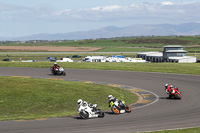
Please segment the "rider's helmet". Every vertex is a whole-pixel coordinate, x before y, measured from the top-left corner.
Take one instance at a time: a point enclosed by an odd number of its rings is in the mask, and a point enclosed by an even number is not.
[[[55,61],[54,65],[56,66],[57,64]]]
[[[173,87],[174,89],[173,85],[168,86],[172,89]]]
[[[77,101],[78,105],[79,105],[83,103],[83,100],[82,99],[78,99]]]
[[[85,106],[87,106],[89,104],[85,101],[83,101],[82,105]]]
[[[167,90],[168,85],[166,82],[165,87]]]
[[[108,95],[108,98],[109,100],[113,98],[113,96],[112,95]]]

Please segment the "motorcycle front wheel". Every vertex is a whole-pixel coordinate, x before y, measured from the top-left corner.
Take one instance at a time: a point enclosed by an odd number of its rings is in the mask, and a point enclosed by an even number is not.
[[[125,110],[128,114],[129,113],[131,112],[131,108],[127,106],[126,105]]]
[[[103,118],[105,116],[104,112],[102,112],[99,108],[98,112],[99,111],[98,117],[101,118]]]
[[[63,70],[63,76],[66,76],[66,74]]]
[[[175,97],[180,100],[181,100],[181,98],[178,93],[177,95],[176,93]]]
[[[89,117],[89,113],[85,111],[84,112],[82,111],[78,114],[80,114],[80,117],[84,119],[88,119]]]

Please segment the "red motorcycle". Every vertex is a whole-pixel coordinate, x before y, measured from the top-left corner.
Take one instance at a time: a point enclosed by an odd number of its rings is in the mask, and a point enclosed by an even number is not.
[[[166,89],[166,93],[168,93],[170,99],[173,98],[175,98],[181,100],[181,93],[176,86],[174,89],[174,87],[170,87],[170,86]]]

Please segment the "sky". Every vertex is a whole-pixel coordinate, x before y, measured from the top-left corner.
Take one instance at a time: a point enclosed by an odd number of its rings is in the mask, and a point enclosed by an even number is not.
[[[94,30],[104,27],[111,26],[122,27],[131,25],[136,24],[179,24],[193,22],[200,23],[200,0],[0,0],[0,37],[18,37],[46,33],[52,34]]]

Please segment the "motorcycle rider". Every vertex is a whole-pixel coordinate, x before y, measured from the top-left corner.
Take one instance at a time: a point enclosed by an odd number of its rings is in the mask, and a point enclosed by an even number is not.
[[[174,91],[176,90],[178,90],[179,91],[178,87],[174,87],[173,85],[168,85],[166,82],[165,86],[165,90],[167,94],[172,93],[176,92]],[[175,90],[174,90],[174,89],[175,89]]]
[[[54,74],[56,74],[58,70],[60,67],[56,62],[55,62],[52,68]]]
[[[165,87],[165,91],[168,95],[170,91],[171,91],[170,86],[172,87],[172,85],[168,85],[166,82]]]
[[[92,103],[88,104],[88,102],[81,100],[83,99],[78,99],[77,101],[78,105],[78,109],[80,106],[87,106],[88,105],[91,109],[92,107],[92,111],[97,111],[97,104],[90,104]]]
[[[108,104],[109,102],[109,107],[111,107],[110,103],[113,102],[114,104],[115,101],[119,101],[119,100],[111,95],[108,95],[108,101],[109,99]]]
[[[115,97],[111,96],[113,95],[108,95],[108,98],[109,102],[108,100],[109,106],[110,108],[111,106],[111,110],[114,114],[125,113],[125,112],[130,113],[131,112],[131,108],[128,107],[130,106],[125,105],[125,103],[123,101],[119,100]]]

